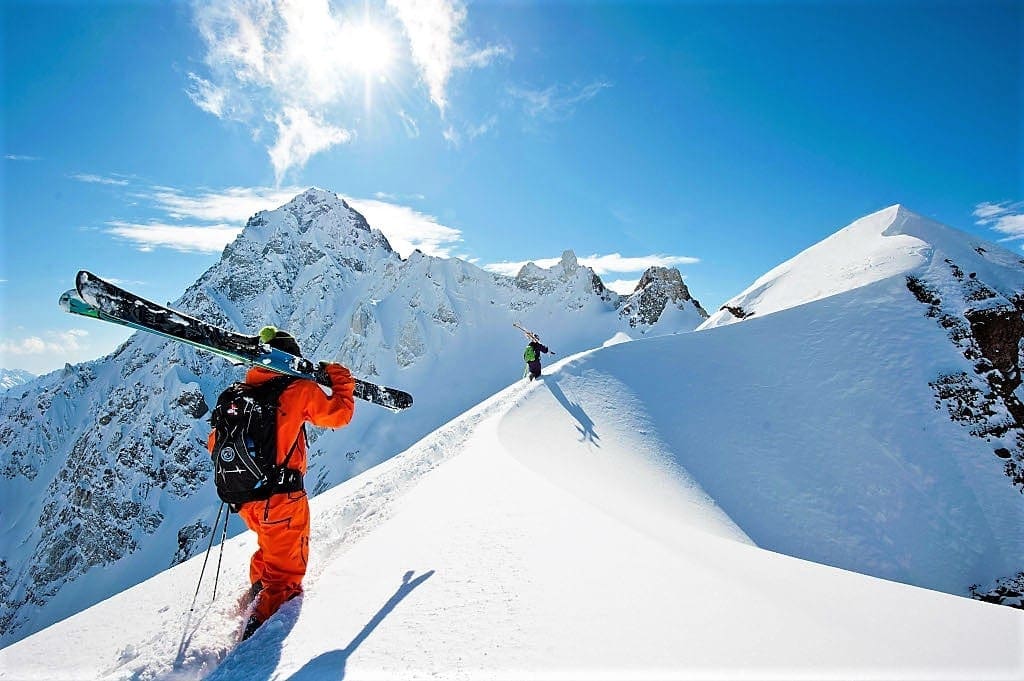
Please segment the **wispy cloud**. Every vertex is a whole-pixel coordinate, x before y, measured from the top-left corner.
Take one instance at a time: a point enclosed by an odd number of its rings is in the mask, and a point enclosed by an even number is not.
[[[615,292],[624,295],[628,295],[634,292],[639,281],[639,277],[634,279],[619,279],[607,282],[605,282],[605,286]]]
[[[403,110],[399,110],[398,114],[406,131],[407,136],[411,139],[419,138],[420,134],[420,131],[417,120]]]
[[[494,59],[508,54],[508,49],[496,45],[476,50],[461,40],[466,17],[466,8],[461,2],[450,0],[387,0],[387,5],[398,18],[408,39],[413,60],[427,86],[431,100],[443,116],[448,105],[447,84],[454,70],[461,68],[477,68],[489,65]]]
[[[470,140],[475,139],[486,134],[496,127],[498,122],[498,119],[496,115],[492,115],[478,125],[468,127],[466,133]]]
[[[237,236],[246,220],[260,211],[277,209],[304,191],[306,187],[231,187],[220,190],[204,189],[193,191],[163,185],[132,190],[129,196],[163,215],[150,221],[112,220],[106,223],[105,231],[113,236],[130,242],[143,252],[166,248],[188,253],[218,253]],[[354,208],[366,217],[371,226],[383,232],[395,250],[405,257],[417,249],[429,255],[452,258],[452,251],[462,240],[461,231],[440,223],[436,217],[425,214],[402,203],[409,200],[422,201],[425,197],[421,194],[401,195],[377,191],[372,198],[342,197]]]
[[[4,157],[6,160],[15,161],[36,161],[43,160],[39,157],[27,155],[11,154],[5,154]]]
[[[597,275],[613,274],[625,274],[641,272],[652,266],[667,267],[699,263],[701,259],[688,256],[677,256],[657,254],[642,256],[625,257],[618,253],[603,255],[593,255],[576,258],[580,264],[592,268]],[[532,262],[539,267],[546,269],[553,267],[561,261],[560,257],[517,262],[502,262],[485,265],[484,269],[493,272],[510,276],[515,276],[526,263]]]
[[[215,253],[223,250],[224,246],[235,238],[242,227],[223,224],[203,226],[167,224],[156,222],[142,224],[117,221],[110,221],[108,233],[134,243],[140,251],[149,252],[161,247],[183,252]]]
[[[542,118],[550,120],[562,120],[571,116],[579,105],[596,97],[602,90],[612,87],[611,83],[602,80],[583,85],[555,85],[542,89],[511,87],[508,91],[511,96],[521,102],[524,112],[532,118]]]
[[[443,138],[452,146],[457,148],[461,146],[464,140],[472,141],[488,133],[497,127],[498,123],[498,116],[492,114],[478,124],[466,123],[460,123],[459,127],[452,123],[449,123],[442,132]]]
[[[129,180],[106,177],[94,174],[80,173],[71,175],[71,178],[81,182],[117,186],[126,186],[130,184]]]
[[[291,167],[303,167],[311,156],[339,144],[350,141],[354,134],[350,131],[327,123],[320,117],[300,107],[290,106],[273,118],[278,131],[277,140],[268,152],[275,172],[276,181],[279,185],[285,173]]]
[[[232,113],[229,109],[231,94],[228,89],[216,86],[212,83],[194,73],[189,73],[188,76],[192,86],[186,91],[191,100],[201,109],[219,118],[232,118]]]
[[[426,197],[420,193],[404,195],[379,191],[374,193],[374,198],[383,201],[388,201],[392,202],[397,201],[416,200],[423,201]]]
[[[269,187],[229,187],[217,190],[207,188],[189,189],[167,186],[132,186],[123,191],[134,209],[150,213],[142,219],[110,219],[100,230],[145,252],[166,248],[185,253],[217,254],[239,234],[245,222],[259,211],[278,209],[308,188],[303,186]],[[370,198],[342,197],[354,208],[364,215],[372,227],[380,230],[404,258],[417,249],[429,255],[452,258],[453,249],[463,241],[461,231],[443,224],[436,218],[403,204],[412,201],[424,201],[425,195],[416,193],[403,194],[378,191]]]
[[[428,255],[440,257],[451,257],[452,249],[462,241],[461,231],[441,224],[435,217],[421,213],[410,207],[378,200],[346,197],[345,200],[355,209],[364,215],[371,226],[382,231],[395,250],[405,258],[417,249]]]
[[[45,338],[37,336],[32,336],[16,340],[8,339],[0,339],[0,354],[19,355],[35,355],[49,353],[66,353],[82,349],[79,340],[88,335],[87,331],[80,329],[73,329],[66,331],[48,333]]]
[[[1005,235],[1004,241],[1024,239],[1024,202],[1017,202],[1005,201],[996,203],[988,202],[977,204],[973,213],[977,220],[976,224],[986,226],[995,231]]]
[[[152,204],[158,209],[174,219],[188,219],[212,222],[243,222],[259,211],[275,209],[283,205],[302,192],[306,188],[293,186],[280,188],[262,187],[230,187],[219,191],[201,190],[190,194],[180,189],[169,187],[155,187],[139,192],[133,195]]]
[[[304,0],[300,2],[268,2],[261,0],[219,0],[195,5],[195,23],[206,48],[205,61],[209,74],[189,73],[188,95],[199,108],[221,118],[242,122],[252,127],[255,136],[273,138],[267,150],[279,185],[289,170],[302,167],[312,156],[353,140],[371,76],[397,62],[398,52],[408,55],[426,86],[431,101],[443,115],[449,105],[448,84],[454,70],[483,67],[507,51],[498,47],[473,48],[463,38],[467,10],[460,0],[374,0],[341,8],[325,0]],[[411,137],[419,134],[419,126],[406,111],[394,111]]]

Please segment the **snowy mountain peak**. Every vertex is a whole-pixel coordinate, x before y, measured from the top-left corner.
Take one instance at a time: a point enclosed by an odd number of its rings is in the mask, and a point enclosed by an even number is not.
[[[678,269],[655,266],[650,266],[643,274],[634,291],[640,291],[653,286],[662,286],[674,299],[679,298],[690,299],[689,293],[687,288],[683,282],[681,274]]]
[[[1021,259],[1011,252],[920,215],[898,203],[859,219],[766,273],[740,294],[729,301],[700,327],[709,328],[736,322],[755,315],[762,316],[897,277],[901,282],[906,276],[931,270],[949,273],[951,263],[960,271],[973,273],[988,282],[988,286],[1007,295],[1018,289],[1017,280],[1021,270]]]
[[[697,300],[692,298],[678,269],[652,266],[645,271],[638,283],[634,292],[628,299],[622,310],[622,314],[630,319],[633,326],[652,325],[660,319],[666,310],[675,309],[681,311],[691,308],[703,319],[709,316]]]
[[[333,242],[344,244],[363,243],[380,248],[389,253],[394,251],[382,233],[371,228],[364,216],[335,194],[318,188],[311,188],[298,195],[282,207],[269,211],[262,211],[253,216],[239,235],[238,240],[258,242],[262,244],[280,244],[284,242],[297,242],[318,246],[326,246]]]
[[[580,265],[573,250],[565,250],[558,263],[548,269],[542,268],[532,262],[525,264],[520,270],[515,279],[516,286],[524,290],[542,292],[549,292],[561,287],[567,283],[574,282],[573,288],[578,288],[589,293],[600,293],[605,290],[603,284],[591,268]]]
[[[576,256],[573,250],[565,250],[561,257],[559,265],[565,274],[570,274],[574,272],[580,267]]]

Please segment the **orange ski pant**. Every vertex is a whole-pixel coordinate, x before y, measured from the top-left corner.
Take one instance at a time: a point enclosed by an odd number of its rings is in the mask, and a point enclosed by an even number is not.
[[[249,528],[257,534],[259,548],[252,556],[250,566],[250,578],[252,583],[261,582],[263,587],[258,596],[253,614],[262,621],[266,621],[286,601],[300,594],[307,564],[309,535],[309,515],[308,500],[304,491],[274,495],[268,500],[245,503],[239,510],[239,514]]]

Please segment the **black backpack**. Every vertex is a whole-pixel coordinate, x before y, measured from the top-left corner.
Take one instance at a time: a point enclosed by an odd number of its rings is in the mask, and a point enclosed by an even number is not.
[[[284,389],[296,379],[289,377],[278,377],[257,385],[234,383],[222,392],[210,417],[210,422],[215,434],[215,443],[212,456],[216,489],[221,500],[235,507],[246,502],[267,499],[275,493],[302,490],[302,475],[296,470],[286,468],[298,442],[297,438],[283,464],[276,465],[277,437],[276,418],[279,398]]]

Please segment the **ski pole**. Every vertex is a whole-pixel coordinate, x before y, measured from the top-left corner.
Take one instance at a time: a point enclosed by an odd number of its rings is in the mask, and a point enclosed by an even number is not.
[[[223,501],[219,508],[215,522],[212,527],[210,541],[204,559],[196,589],[192,603],[190,607],[190,613],[194,611],[195,602],[196,602],[204,573],[216,533],[216,529],[219,523],[224,506]]]
[[[230,514],[231,513],[225,514],[223,530],[222,532],[220,546],[218,562],[213,591],[213,595],[211,601],[215,600],[219,579],[219,575],[221,568],[221,564],[223,555],[223,551]]]

